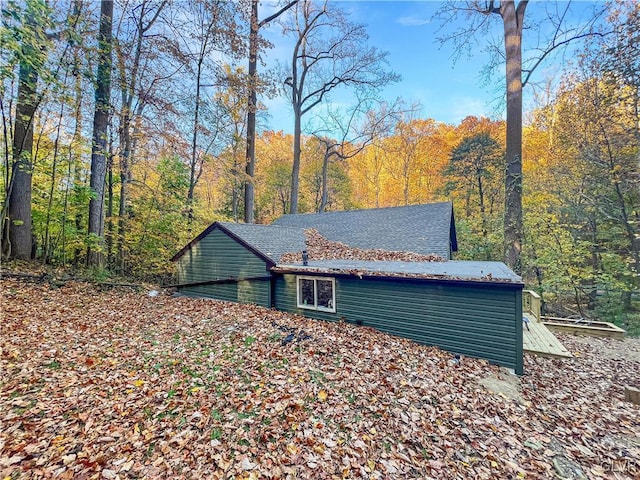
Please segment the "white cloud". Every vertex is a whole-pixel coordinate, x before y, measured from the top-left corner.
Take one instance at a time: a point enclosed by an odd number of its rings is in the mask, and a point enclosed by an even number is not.
[[[420,26],[425,25],[430,23],[430,19],[416,15],[411,15],[407,16],[400,17],[395,20],[398,24],[409,27]]]

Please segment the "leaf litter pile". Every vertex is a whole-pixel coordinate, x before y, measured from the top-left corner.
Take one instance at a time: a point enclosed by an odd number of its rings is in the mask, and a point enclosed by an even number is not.
[[[637,478],[640,473],[640,407],[623,401],[623,385],[638,383],[640,342],[596,340],[592,343],[560,337],[576,358],[562,361],[525,356],[525,375],[519,379],[482,360],[463,358],[458,363],[450,353],[349,324],[322,322],[251,306],[117,290],[102,291],[89,284],[68,282],[60,288],[6,279],[2,281],[2,321],[0,325],[0,478],[214,478],[357,478],[374,479],[419,478]],[[491,390],[482,385],[511,384],[512,391]],[[616,345],[624,345],[626,355],[616,356]]]
[[[350,246],[340,242],[329,240],[322,236],[317,229],[304,229],[306,249],[310,260],[348,260],[381,261],[424,262],[444,262],[443,258],[437,255],[431,254],[421,254],[404,251],[391,251],[380,249],[364,249]],[[280,259],[279,263],[292,263],[294,264],[302,262],[302,252],[284,253]]]

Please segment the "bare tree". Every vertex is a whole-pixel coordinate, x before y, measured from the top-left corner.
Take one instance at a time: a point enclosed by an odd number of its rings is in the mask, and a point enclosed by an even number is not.
[[[229,82],[226,62],[246,54],[246,42],[242,35],[242,30],[237,24],[244,3],[221,0],[202,0],[185,4],[177,4],[169,11],[173,14],[169,24],[175,37],[170,47],[173,54],[185,72],[187,84],[193,85],[192,89],[177,94],[177,103],[185,105],[187,110],[182,116],[188,115],[192,118],[189,132],[185,131],[184,135],[190,137],[188,149],[189,185],[186,198],[186,210],[188,230],[190,233],[194,217],[194,207],[196,187],[204,171],[205,159],[210,158],[211,150],[217,146],[222,151],[220,136],[224,127],[225,117],[216,99],[217,92],[225,89]],[[183,124],[179,117],[176,123]],[[226,61],[219,58],[226,57]]]
[[[254,223],[255,199],[254,179],[255,173],[255,148],[256,126],[257,100],[258,81],[257,66],[259,43],[259,30],[266,25],[280,16],[296,4],[298,0],[290,1],[273,14],[260,21],[258,19],[258,6],[259,0],[251,0],[249,47],[249,62],[248,77],[249,91],[247,107],[246,164],[245,170],[246,178],[244,185],[244,217],[245,223]]]
[[[375,89],[399,80],[399,76],[387,70],[387,54],[367,45],[368,35],[364,26],[350,22],[345,13],[327,1],[321,4],[307,0],[298,3],[291,18],[283,25],[285,34],[294,35],[295,43],[287,78],[284,83],[290,89],[289,93],[294,115],[294,138],[290,209],[291,213],[297,213],[301,149],[302,121],[303,116],[327,99],[328,95],[338,87],[366,86]]]
[[[321,179],[321,196],[317,211],[325,212],[328,202],[329,183],[328,174],[330,161],[334,158],[342,160],[347,160],[357,155],[374,142],[392,131],[394,125],[398,120],[402,105],[399,99],[392,106],[375,98],[370,98],[366,94],[358,96],[358,102],[352,107],[344,111],[340,109],[330,110],[322,118],[323,127],[317,130],[313,134],[323,146],[323,159]]]
[[[203,86],[203,78],[205,59],[211,52],[215,44],[215,38],[217,30],[218,16],[216,10],[204,4],[194,6],[196,10],[195,14],[198,18],[197,26],[199,30],[195,36],[198,42],[196,51],[194,56],[196,61],[196,87],[194,103],[194,109],[193,130],[191,146],[191,157],[189,163],[190,179],[187,197],[188,221],[190,225],[193,219],[193,205],[195,186],[202,172],[203,157],[198,155],[198,136],[201,120],[200,115],[201,101]]]

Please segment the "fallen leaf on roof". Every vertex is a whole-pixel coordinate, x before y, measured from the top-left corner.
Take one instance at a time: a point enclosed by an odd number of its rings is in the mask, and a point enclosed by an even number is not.
[[[349,246],[341,242],[332,241],[325,238],[315,229],[307,229],[304,231],[306,239],[305,242],[309,260],[351,260],[374,261],[393,261],[416,262],[439,262],[446,261],[441,256],[430,254],[427,255],[409,252],[392,251],[388,251],[380,249],[363,249]],[[302,263],[302,252],[285,253],[280,259],[280,263]]]

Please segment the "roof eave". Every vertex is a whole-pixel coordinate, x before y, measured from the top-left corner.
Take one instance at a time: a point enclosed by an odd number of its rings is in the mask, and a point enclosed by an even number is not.
[[[347,273],[342,271],[334,271],[330,269],[324,269],[320,268],[310,269],[305,266],[283,265],[276,265],[270,269],[273,273],[290,274],[301,274],[330,276],[340,278],[353,278],[373,280],[386,280],[402,282],[413,281],[428,283],[444,283],[456,285],[463,285],[467,286],[471,285],[490,286],[501,288],[521,289],[525,286],[523,282],[512,281],[506,280],[502,281],[497,279],[489,280],[474,278],[463,279],[458,277],[454,278],[443,276],[432,276],[428,277],[388,275],[380,274],[368,274],[363,272],[362,274]]]
[[[207,227],[199,234],[175,254],[170,260],[171,262],[175,262],[185,254],[189,250],[203,238],[207,235],[217,227],[221,225],[216,221]]]

